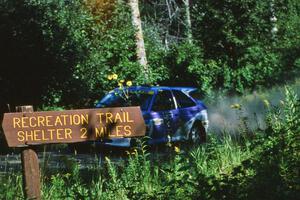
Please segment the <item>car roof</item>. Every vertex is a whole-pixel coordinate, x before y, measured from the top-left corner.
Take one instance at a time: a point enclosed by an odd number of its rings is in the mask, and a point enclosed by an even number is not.
[[[123,87],[126,89],[133,91],[151,91],[168,90],[178,90],[186,92],[190,93],[189,92],[197,90],[197,88],[191,87],[178,87],[162,86],[133,86],[129,87]],[[115,90],[120,90],[120,88],[116,88]]]

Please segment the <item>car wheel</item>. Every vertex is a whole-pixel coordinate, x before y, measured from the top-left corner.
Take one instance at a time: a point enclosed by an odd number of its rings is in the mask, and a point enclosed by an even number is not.
[[[190,131],[189,137],[189,141],[193,143],[202,143],[206,142],[206,133],[205,129],[200,121],[195,121]]]

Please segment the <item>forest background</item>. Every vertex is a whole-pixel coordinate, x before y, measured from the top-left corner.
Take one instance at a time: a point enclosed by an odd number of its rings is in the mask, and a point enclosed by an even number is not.
[[[55,106],[72,107],[93,107],[95,102],[108,91],[117,86],[117,82],[108,80],[108,75],[117,74],[119,80],[132,81],[134,85],[148,84],[159,85],[193,86],[199,88],[204,97],[212,96],[214,91],[229,94],[243,94],[246,90],[250,91],[286,82],[297,76],[300,68],[300,2],[296,0],[222,0],[218,1],[202,0],[140,0],[139,5],[149,70],[146,75],[136,58],[135,28],[131,22],[131,12],[127,1],[117,0],[93,0],[89,1],[53,0],[0,0],[0,58],[2,62],[0,71],[1,113],[7,110],[7,103],[12,106],[30,104],[39,107]]]

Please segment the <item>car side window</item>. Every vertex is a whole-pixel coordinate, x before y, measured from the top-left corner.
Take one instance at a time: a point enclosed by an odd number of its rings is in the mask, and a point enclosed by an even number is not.
[[[173,90],[173,93],[175,97],[179,108],[183,108],[195,106],[196,105],[195,102],[194,102],[185,94],[181,91],[175,90]]]
[[[172,94],[170,91],[166,90],[162,91],[158,91],[158,92],[155,99],[152,107],[152,111],[162,111],[175,109],[175,106]]]

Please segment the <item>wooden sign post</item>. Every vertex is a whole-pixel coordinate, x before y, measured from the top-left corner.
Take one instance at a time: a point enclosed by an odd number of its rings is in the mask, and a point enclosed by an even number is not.
[[[34,199],[38,200],[41,199],[40,184],[40,176],[39,163],[38,158],[36,153],[33,149],[29,147],[26,147],[22,150],[21,155],[22,168],[23,180],[23,188],[25,199]],[[20,107],[16,107],[16,111],[18,112],[27,113],[33,112],[33,106],[18,106]]]
[[[70,143],[90,141],[101,141],[106,138],[127,138],[144,136],[146,129],[145,123],[141,112],[140,107],[126,107],[110,108],[88,109],[57,111],[33,112],[32,106],[22,106],[15,109],[19,112],[13,113],[5,113],[3,119],[2,126],[7,143],[9,147],[23,147],[22,155],[23,177],[25,198],[32,199],[40,199],[40,176],[38,158],[36,152],[32,149],[33,145],[37,145],[55,143]]]

